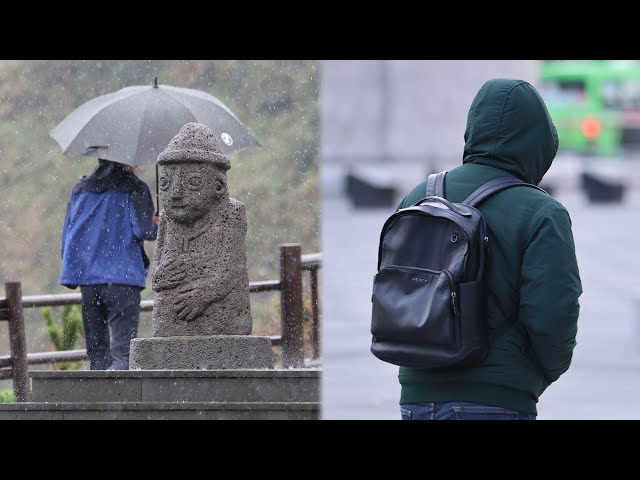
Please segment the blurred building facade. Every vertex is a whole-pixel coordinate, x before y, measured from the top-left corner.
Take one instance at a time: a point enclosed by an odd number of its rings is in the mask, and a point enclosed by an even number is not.
[[[529,60],[327,60],[321,62],[321,92],[320,96],[322,125],[321,150],[323,163],[354,163],[423,161],[431,157],[451,159],[460,158],[467,112],[474,95],[486,80],[497,77],[520,78],[535,84],[540,61]]]

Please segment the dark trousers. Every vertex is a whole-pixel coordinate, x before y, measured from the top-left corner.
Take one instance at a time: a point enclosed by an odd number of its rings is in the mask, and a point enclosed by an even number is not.
[[[87,353],[91,370],[129,370],[129,357],[130,341],[137,336],[139,319],[141,292],[141,287],[121,285],[106,285],[81,285],[82,303],[82,311]]]

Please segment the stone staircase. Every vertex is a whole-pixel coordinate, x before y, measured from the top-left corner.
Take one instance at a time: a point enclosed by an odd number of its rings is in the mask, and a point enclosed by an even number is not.
[[[245,419],[249,420],[274,419],[311,420],[320,418],[320,369],[307,368],[303,369],[221,370],[172,370],[88,371],[33,371],[29,373],[32,389],[31,402],[0,404],[0,420],[21,419],[44,420],[48,419],[73,420],[111,419],[186,420]]]

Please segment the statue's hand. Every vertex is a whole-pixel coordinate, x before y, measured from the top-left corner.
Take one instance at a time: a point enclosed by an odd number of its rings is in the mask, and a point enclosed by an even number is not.
[[[152,273],[152,287],[154,291],[158,291],[176,288],[183,283],[187,276],[187,266],[181,259],[174,258],[162,264]]]
[[[173,307],[177,314],[179,320],[186,321],[192,321],[203,315],[205,311],[213,301],[208,293],[212,290],[194,283],[181,288],[178,292]]]

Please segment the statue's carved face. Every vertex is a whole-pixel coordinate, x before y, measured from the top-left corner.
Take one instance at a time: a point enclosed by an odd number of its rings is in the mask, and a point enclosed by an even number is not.
[[[194,223],[212,209],[217,208],[221,200],[225,195],[227,190],[226,183],[226,176],[212,164],[206,163],[191,162],[187,163],[171,163],[160,166],[159,186],[160,192],[160,201],[163,208],[168,217],[176,222],[189,225]]]

